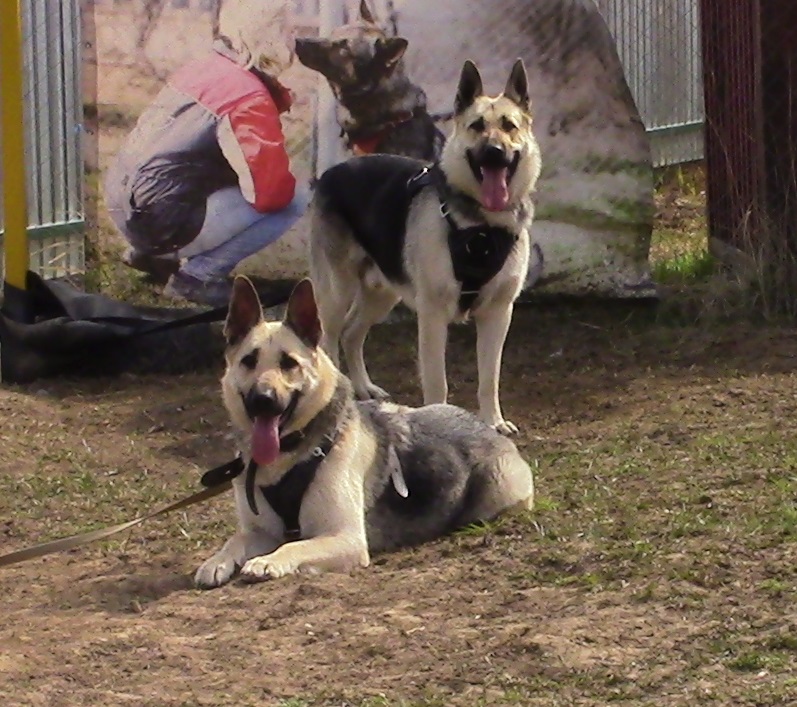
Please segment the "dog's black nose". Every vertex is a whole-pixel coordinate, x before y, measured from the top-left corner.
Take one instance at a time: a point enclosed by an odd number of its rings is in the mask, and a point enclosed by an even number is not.
[[[508,160],[504,151],[501,147],[490,144],[486,144],[481,151],[479,163],[480,162],[481,166],[497,168],[508,166]]]
[[[244,397],[244,406],[250,418],[262,416],[269,417],[276,417],[284,412],[284,407],[280,401],[276,392],[273,388],[263,389],[258,389],[252,388]]]

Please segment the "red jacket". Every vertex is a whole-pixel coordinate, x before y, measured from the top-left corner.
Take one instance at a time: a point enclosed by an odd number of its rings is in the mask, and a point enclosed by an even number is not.
[[[291,172],[279,115],[291,107],[290,93],[275,80],[259,72],[242,68],[226,48],[217,42],[212,53],[179,69],[139,119],[109,172],[106,182],[106,201],[125,211],[128,235],[138,249],[155,254],[170,252],[191,242],[197,235],[204,219],[207,196],[219,189],[237,184],[246,199],[261,213],[277,211],[286,207],[294,197],[296,181]]]

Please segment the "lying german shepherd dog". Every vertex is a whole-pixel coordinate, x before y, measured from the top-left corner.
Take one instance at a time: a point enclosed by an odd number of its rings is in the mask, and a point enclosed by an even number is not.
[[[321,330],[311,281],[303,280],[293,290],[283,322],[265,322],[256,291],[249,280],[236,277],[225,327],[227,368],[222,380],[223,396],[247,471],[233,481],[239,529],[220,551],[199,567],[194,580],[200,588],[213,588],[227,583],[239,569],[245,580],[258,581],[294,573],[328,570],[346,571],[369,563],[370,553],[427,542],[457,527],[493,517],[510,507],[531,508],[533,501],[532,472],[513,443],[464,410],[445,404],[415,409],[377,401],[356,402],[350,383],[319,346]]]
[[[336,28],[329,39],[301,38],[296,39],[296,56],[302,64],[324,76],[337,100],[337,118],[348,147],[355,154],[382,153],[404,155],[431,161],[439,158],[445,138],[427,111],[427,97],[423,90],[405,76],[402,58],[409,44],[406,39],[388,36],[365,1],[361,0],[359,21]]]
[[[439,163],[432,165],[405,157],[381,155],[356,157],[328,169],[318,180],[311,209],[310,272],[316,288],[324,333],[323,346],[337,366],[340,342],[356,394],[361,398],[384,398],[388,394],[370,380],[363,358],[363,345],[371,325],[382,321],[401,299],[418,313],[419,363],[425,404],[446,402],[447,396],[445,357],[448,324],[472,315],[476,323],[479,381],[478,396],[481,419],[506,434],[518,429],[503,417],[499,402],[499,381],[502,353],[516,298],[526,282],[533,282],[542,272],[542,251],[530,242],[529,231],[533,214],[532,193],[541,169],[540,151],[532,131],[532,118],[524,64],[517,59],[501,96],[483,96],[481,76],[471,61],[464,64],[456,96],[454,126]]]

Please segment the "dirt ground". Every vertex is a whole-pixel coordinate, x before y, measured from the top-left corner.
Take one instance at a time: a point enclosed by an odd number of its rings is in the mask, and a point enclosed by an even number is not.
[[[522,429],[517,442],[536,471],[538,506],[530,515],[463,531],[427,546],[374,558],[371,567],[348,574],[290,578],[251,587],[237,582],[209,593],[192,589],[192,573],[230,534],[234,526],[230,496],[145,524],[112,540],[0,570],[4,617],[0,625],[0,694],[5,705],[79,706],[472,707],[500,705],[797,705],[797,414],[797,331],[783,328],[675,326],[623,304],[603,308],[559,304],[519,306],[504,356],[504,412]],[[123,520],[196,490],[201,471],[233,455],[218,391],[220,368],[212,373],[39,383],[0,389],[0,552]],[[401,402],[419,404],[412,324],[384,326],[373,334],[368,356],[374,378]],[[126,46],[118,66],[101,76],[100,111],[106,130],[100,156],[107,158],[157,84],[155,78],[130,80]],[[476,383],[473,329],[452,329],[449,359],[452,401],[473,409]],[[152,41],[151,54],[173,39],[167,20]],[[190,37],[174,44],[175,63],[193,50]],[[666,222],[673,199],[658,204]],[[101,46],[116,46],[116,37],[100,37]],[[109,99],[124,86],[126,102]],[[104,114],[109,102],[119,114]]]
[[[529,516],[469,529],[418,549],[376,557],[371,567],[350,574],[294,577],[254,586],[237,583],[206,593],[191,588],[192,573],[233,530],[232,505],[228,496],[150,523],[115,539],[0,571],[4,619],[0,625],[0,691],[6,705],[220,705],[341,706],[604,705],[614,701],[637,705],[797,705],[797,444],[796,332],[790,329],[675,327],[623,305],[600,309],[561,305],[519,307],[507,347],[503,391],[505,412],[522,428],[518,443],[536,471],[538,508]],[[215,372],[201,375],[48,382],[0,390],[0,552],[127,518],[196,489],[200,471],[231,456]],[[369,343],[373,377],[403,402],[418,403],[412,323],[383,326]],[[473,408],[476,378],[471,327],[452,330],[450,373],[454,402]]]

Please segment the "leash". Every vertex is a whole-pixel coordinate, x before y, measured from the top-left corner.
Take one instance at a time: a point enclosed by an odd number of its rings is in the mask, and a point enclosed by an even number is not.
[[[9,566],[54,553],[69,550],[117,534],[156,517],[208,500],[228,490],[231,486],[231,479],[236,475],[235,470],[244,468],[240,456],[203,474],[203,481],[212,478],[216,483],[178,501],[174,502],[126,522],[62,538],[32,546],[0,556],[0,567]]]

